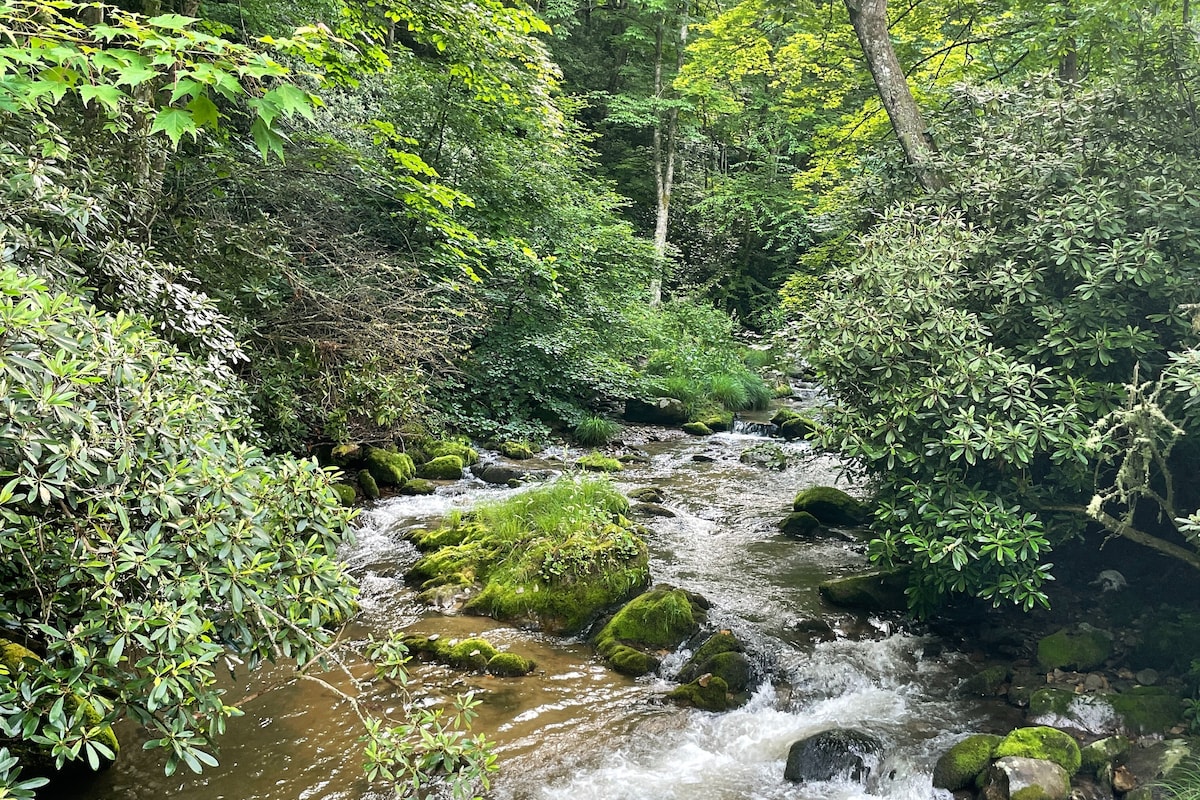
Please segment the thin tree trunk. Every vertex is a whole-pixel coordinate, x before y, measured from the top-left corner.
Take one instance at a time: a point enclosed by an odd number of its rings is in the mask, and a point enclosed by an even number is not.
[[[654,246],[658,272],[651,280],[649,293],[651,306],[660,305],[662,298],[662,274],[666,261],[670,204],[673,189],[678,135],[678,106],[672,106],[664,114],[659,112],[653,131],[653,153],[656,196]],[[654,85],[655,100],[660,102],[664,99],[665,89],[663,74],[664,44],[666,21],[661,18],[656,30]],[[686,19],[680,25],[677,46],[677,69],[682,66],[683,50],[687,35],[687,24]]]
[[[891,42],[888,29],[886,0],[843,0],[848,12],[882,102],[907,158],[914,169],[919,182],[927,191],[935,191],[945,187],[945,180],[933,163],[936,150],[920,110],[912,94]]]

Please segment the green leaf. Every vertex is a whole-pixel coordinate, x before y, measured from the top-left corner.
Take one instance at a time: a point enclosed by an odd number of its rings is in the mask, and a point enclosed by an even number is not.
[[[164,28],[169,30],[182,31],[193,23],[199,20],[196,18],[171,13],[156,16],[146,20],[147,24],[160,28]]]
[[[160,111],[156,114],[155,119],[150,131],[151,134],[162,132],[166,133],[173,146],[177,146],[184,135],[189,134],[195,137],[198,130],[195,119],[189,111],[173,108],[168,108]]]
[[[79,91],[85,105],[89,104],[92,100],[96,100],[107,110],[111,112],[117,112],[122,101],[128,99],[127,95],[114,85],[85,85],[80,87]]]

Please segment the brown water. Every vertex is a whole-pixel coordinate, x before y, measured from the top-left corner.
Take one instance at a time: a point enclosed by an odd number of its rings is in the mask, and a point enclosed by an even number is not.
[[[358,545],[345,554],[362,581],[362,612],[348,635],[356,639],[400,628],[455,637],[483,634],[500,646],[537,660],[538,672],[519,680],[466,675],[432,665],[416,669],[417,692],[436,697],[473,690],[482,701],[476,728],[494,742],[501,768],[491,793],[495,798],[557,800],[774,800],[778,798],[931,797],[930,765],[956,734],[978,724],[979,709],[949,698],[959,666],[952,657],[927,658],[930,639],[903,630],[897,620],[856,616],[824,607],[814,587],[824,578],[863,569],[862,547],[839,539],[803,544],[784,538],[775,527],[797,489],[814,484],[845,484],[834,460],[813,455],[804,443],[783,444],[793,462],[785,471],[771,471],[739,463],[738,454],[763,438],[722,434],[647,444],[650,464],[634,465],[618,478],[623,487],[660,485],[676,517],[643,520],[655,530],[651,542],[653,579],[698,591],[714,603],[711,621],[738,634],[756,655],[766,679],[745,708],[719,715],[674,707],[661,701],[686,653],[667,659],[661,676],[632,680],[604,669],[586,644],[516,629],[484,618],[445,616],[417,603],[400,578],[416,556],[402,532],[445,513],[509,491],[466,480],[423,498],[399,498],[381,502],[361,519]],[[141,751],[135,731],[122,731],[124,751],[116,768],[71,796],[84,800],[201,800],[365,800],[392,796],[361,778],[358,720],[315,682],[287,683],[288,671],[280,669],[228,687],[231,697],[252,697],[221,743],[221,766],[200,776],[163,777],[160,756]],[[879,736],[888,747],[883,766],[869,785],[821,784],[800,788],[782,781],[784,756],[791,741],[834,726],[858,727]],[[379,711],[389,711],[397,699],[383,691],[374,699]],[[828,621],[831,631],[813,635],[814,620]],[[365,677],[363,665],[350,664],[350,673]]]

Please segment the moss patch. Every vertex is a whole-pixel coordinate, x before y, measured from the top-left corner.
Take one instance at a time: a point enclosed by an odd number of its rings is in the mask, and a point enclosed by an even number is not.
[[[712,676],[706,678],[702,678],[676,688],[667,694],[667,698],[676,702],[704,710],[717,712],[726,710],[729,704],[728,693],[728,687],[721,677]]]
[[[419,546],[448,542],[413,565],[407,578],[425,591],[444,586],[476,585],[479,591],[465,605],[467,611],[562,633],[578,631],[605,609],[645,586],[649,576],[646,545],[624,514],[630,509],[624,497],[604,479],[568,477],[499,502],[479,507],[468,521],[461,520],[415,539]]]
[[[353,506],[357,498],[357,490],[353,485],[343,482],[333,483],[332,487],[342,506]]]
[[[682,425],[682,430],[689,434],[697,436],[704,436],[711,435],[714,431],[708,426],[701,422],[689,422]]]
[[[1094,775],[1106,765],[1111,763],[1114,759],[1128,751],[1132,745],[1132,741],[1122,736],[1112,736],[1091,743],[1081,749],[1081,770],[1086,773]]]
[[[595,641],[598,652],[611,667],[624,674],[642,675],[658,667],[658,661],[648,651],[671,650],[696,633],[706,616],[707,601],[695,594],[666,585],[660,585],[630,601],[602,628]],[[650,657],[640,659],[627,651],[632,649]]]
[[[953,792],[970,787],[991,763],[993,752],[1001,740],[999,736],[978,733],[957,743],[939,758],[933,771],[933,786]]]
[[[379,487],[375,479],[368,470],[364,469],[359,471],[357,478],[358,483],[365,497],[371,500],[375,500],[379,499],[380,495]]]
[[[785,439],[790,441],[807,438],[816,428],[815,424],[812,420],[802,417],[797,417],[788,420],[779,425],[779,434]]]
[[[460,470],[464,465],[468,466],[477,463],[479,459],[478,452],[463,442],[449,441],[432,443],[426,450],[428,458],[432,461],[449,456],[458,457],[460,464]]]
[[[428,480],[423,478],[412,478],[404,483],[399,492],[404,495],[429,495],[435,493],[436,489],[436,485]]]
[[[1064,769],[1069,776],[1074,775],[1081,767],[1081,755],[1079,746],[1071,736],[1054,728],[1043,726],[1037,726],[1017,729],[1008,734],[996,747],[993,755],[997,758],[1012,756],[1052,761]]]
[[[450,454],[436,457],[422,465],[417,472],[418,477],[433,480],[457,480],[463,478],[463,461],[459,456]]]
[[[1125,726],[1132,733],[1145,734],[1164,733],[1181,720],[1183,709],[1182,701],[1180,697],[1161,687],[1151,686],[1139,686],[1120,693],[1111,694],[1106,697],[1122,719]]]
[[[487,672],[497,677],[518,677],[526,675],[532,672],[536,666],[534,661],[510,652],[501,652],[492,657],[487,664]]]
[[[866,522],[869,516],[867,509],[862,503],[839,489],[827,486],[816,486],[804,490],[798,493],[793,502],[793,511],[810,513],[825,525],[857,525]]]
[[[505,457],[516,460],[525,460],[533,458],[534,454],[533,449],[527,444],[522,442],[506,441],[500,445],[499,450]]]
[[[487,672],[498,677],[514,677],[529,674],[536,666],[533,661],[513,653],[500,651],[483,637],[473,637],[461,640],[449,640],[435,636],[407,635],[402,640],[410,652],[464,671]]]
[[[412,458],[406,454],[391,452],[377,448],[368,448],[364,461],[364,466],[379,486],[400,486],[417,473]]]
[[[705,425],[711,432],[726,432],[732,429],[734,412],[722,409],[719,410],[707,410],[697,414],[692,421]]]
[[[597,452],[593,452],[578,458],[575,464],[586,471],[601,472],[616,472],[624,470],[621,462],[614,458],[607,457]]]
[[[1070,669],[1086,671],[1102,665],[1111,655],[1112,645],[1111,639],[1101,631],[1090,629],[1075,631],[1063,629],[1038,641],[1037,656],[1039,665],[1046,670],[1058,669]]]

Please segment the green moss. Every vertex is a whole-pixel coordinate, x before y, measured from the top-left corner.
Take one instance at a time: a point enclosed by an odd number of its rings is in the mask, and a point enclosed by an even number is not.
[[[819,584],[818,589],[821,596],[829,602],[842,607],[876,611],[903,610],[907,608],[907,599],[904,593],[908,583],[908,574],[902,570],[877,570],[857,575],[832,579]]]
[[[375,479],[368,470],[364,469],[359,471],[357,478],[358,483],[365,497],[371,500],[377,500],[380,496],[380,491],[377,483]]]
[[[362,447],[356,443],[345,443],[333,447],[330,452],[329,460],[334,464],[341,466],[347,466],[355,462],[361,458],[362,454]]]
[[[744,647],[739,639],[728,631],[721,631],[708,638],[692,656],[692,660],[701,663],[705,662],[721,654],[729,652],[744,652]]]
[[[377,448],[368,448],[364,461],[364,465],[379,486],[400,486],[415,475],[415,467],[413,461],[407,454],[391,452]]]
[[[660,660],[656,657],[630,646],[617,643],[611,645],[605,650],[604,659],[607,665],[619,673],[634,677],[648,674],[657,670]]]
[[[1033,692],[1029,700],[1029,713],[1033,716],[1055,716],[1062,717],[1067,716],[1070,705],[1076,696],[1073,692],[1061,689],[1046,687]]]
[[[802,418],[802,415],[790,408],[786,407],[781,407],[775,412],[770,421],[773,425],[781,426],[789,420]]]
[[[627,496],[631,499],[641,502],[652,503],[661,503],[665,501],[665,494],[661,488],[657,487],[642,487],[630,491]]]
[[[1122,736],[1111,736],[1091,743],[1081,749],[1081,771],[1094,775],[1115,759],[1129,750],[1133,743],[1130,739]]]
[[[668,699],[704,710],[717,712],[726,710],[729,704],[728,687],[722,678],[714,676],[702,678],[676,688],[666,695]]]
[[[499,450],[505,457],[516,460],[525,460],[533,458],[534,452],[528,444],[523,442],[505,441],[500,446]]]
[[[866,522],[869,517],[868,509],[861,502],[840,490],[830,486],[816,486],[803,490],[796,495],[793,504],[793,512],[808,512],[818,519],[823,525],[857,525]]]
[[[499,677],[518,677],[526,675],[532,672],[536,666],[535,662],[531,660],[510,652],[499,652],[489,660],[486,667],[489,674]]]
[[[1109,694],[1107,698],[1130,731],[1139,734],[1165,733],[1182,719],[1183,705],[1181,698],[1162,687],[1152,686],[1139,686],[1120,693]]]
[[[454,524],[431,530],[419,529],[410,533],[410,539],[417,548],[424,551],[435,550],[445,547],[461,544],[470,533],[479,531],[481,526],[468,522],[460,521]]]
[[[802,417],[798,417],[789,419],[779,426],[779,434],[784,438],[790,441],[805,438],[816,429],[815,423],[810,419]]]
[[[724,652],[716,655],[702,663],[700,667],[702,674],[707,673],[725,682],[729,691],[736,693],[745,691],[749,688],[752,676],[752,668],[750,662],[743,653],[735,652]]]
[[[449,661],[452,666],[461,669],[469,669],[479,671],[485,670],[491,659],[497,655],[499,651],[490,643],[486,640],[481,638],[469,638],[452,645],[449,651]]]
[[[424,464],[418,469],[417,473],[420,478],[435,480],[457,480],[463,478],[463,462],[458,455],[444,455],[436,457]]]
[[[623,514],[629,511],[628,501],[606,480],[592,478],[566,479],[476,509],[471,524],[463,526],[459,543],[432,552],[416,563],[407,576],[425,592],[441,586],[479,584],[482,589],[464,605],[466,611],[531,625],[555,632],[572,632],[581,629],[599,613],[644,586],[648,578],[648,556],[645,544]]]
[[[665,585],[660,585],[630,601],[601,629],[595,640],[598,652],[613,668],[625,674],[636,675],[645,674],[657,668],[659,659],[650,656],[639,658],[628,651],[640,652],[644,655],[651,650],[672,650],[697,631],[705,616],[706,602],[698,596],[684,590]]]
[[[772,394],[775,399],[783,399],[792,397],[794,393],[793,389],[790,384],[784,383],[778,383],[772,389]]]
[[[689,434],[697,436],[705,436],[710,435],[714,432],[707,425],[701,422],[689,422],[682,425],[682,430]]]
[[[430,495],[435,493],[436,489],[436,485],[428,480],[421,478],[412,478],[404,483],[399,492],[404,495]]]
[[[431,462],[449,456],[456,456],[459,460],[460,468],[478,463],[479,455],[475,450],[465,443],[453,441],[444,441],[435,444],[427,449],[427,456]]]
[[[991,762],[994,749],[1002,739],[998,735],[978,734],[969,737],[957,743],[938,759],[933,772],[933,786],[953,792],[970,787],[975,783],[977,777],[987,769]]]
[[[333,483],[332,487],[340,503],[344,506],[353,506],[357,498],[357,490],[353,485],[343,482]]]
[[[734,413],[724,409],[711,409],[698,411],[690,422],[700,423],[713,432],[726,432],[732,430]]]
[[[577,459],[576,465],[585,470],[597,472],[617,472],[623,470],[623,466],[617,459],[613,458],[607,457],[597,452],[593,452]]]
[[[790,513],[780,524],[780,528],[786,535],[798,538],[806,538],[820,527],[820,523],[816,517],[805,511]]]
[[[1111,639],[1101,631],[1089,629],[1074,632],[1063,629],[1040,640],[1037,646],[1037,657],[1039,665],[1045,670],[1060,669],[1071,669],[1086,671],[1102,665],[1110,657],[1112,646]]]
[[[1012,756],[1052,761],[1062,767],[1070,777],[1079,770],[1081,763],[1080,747],[1071,736],[1054,728],[1043,726],[1035,726],[1016,729],[1007,735],[996,747],[993,755],[997,758]]]

